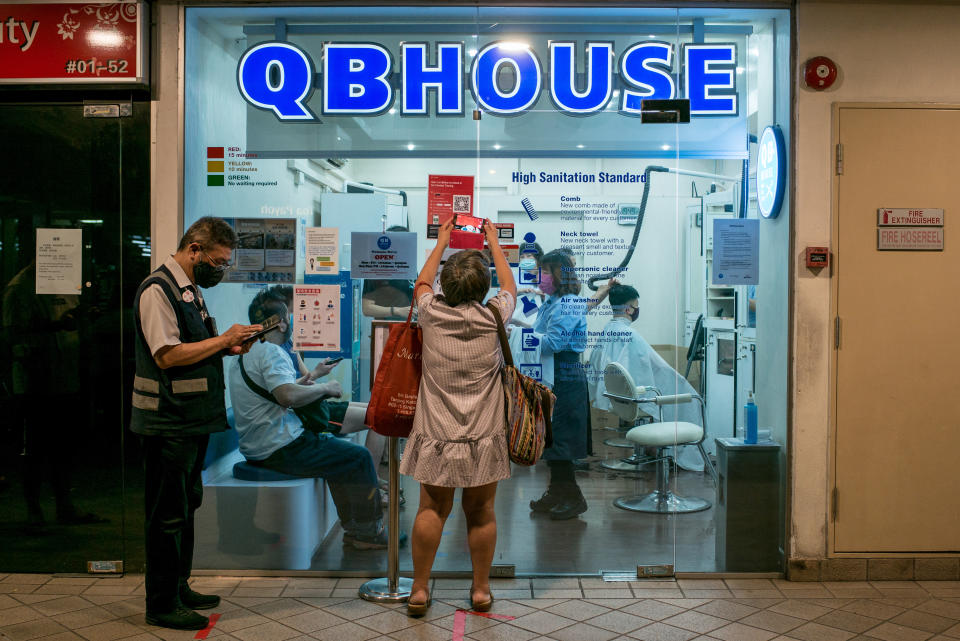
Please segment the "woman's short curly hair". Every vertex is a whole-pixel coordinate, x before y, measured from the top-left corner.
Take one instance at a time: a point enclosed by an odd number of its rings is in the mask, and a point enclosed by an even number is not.
[[[481,303],[489,290],[491,281],[490,272],[490,264],[486,257],[479,250],[464,250],[454,254],[447,259],[440,275],[440,282],[444,298],[447,304],[455,307],[465,302],[476,302]]]

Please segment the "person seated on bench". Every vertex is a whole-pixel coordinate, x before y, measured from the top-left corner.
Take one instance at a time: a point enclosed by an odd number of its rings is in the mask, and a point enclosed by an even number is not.
[[[281,346],[290,359],[292,365],[298,376],[298,383],[309,385],[329,374],[333,367],[321,362],[312,371],[306,366],[299,353],[293,349],[292,330],[292,320],[291,325],[286,331],[286,339]],[[289,313],[292,309],[293,299],[293,287],[288,285],[275,285],[258,292],[251,305],[262,311],[271,310],[271,315],[281,309],[278,305],[274,305],[269,301],[277,301],[285,304]],[[334,413],[342,417],[342,413],[348,405],[357,409],[350,410],[352,419],[358,414],[359,420],[351,420],[351,427],[356,429],[339,430],[343,434],[367,428],[362,422],[366,411],[366,404],[329,401],[324,404]],[[387,438],[372,431],[367,432],[364,443],[377,465],[381,462],[386,449]],[[380,478],[381,497],[384,502],[387,498],[386,481]],[[322,412],[322,420],[326,420],[328,412]],[[311,430],[311,425],[303,425],[306,429]],[[342,419],[331,419],[342,422]]]
[[[319,400],[341,397],[342,391],[339,382],[315,383],[297,375],[287,353],[281,346],[289,337],[292,329],[285,303],[269,299],[255,299],[248,311],[249,317],[265,319],[277,313],[282,320],[276,331],[267,334],[264,341],[255,343],[245,357],[231,363],[229,371],[229,388],[241,452],[250,463],[293,476],[322,478],[327,481],[344,531],[344,543],[359,549],[382,549],[387,547],[387,533],[383,525],[381,500],[375,466],[368,450],[328,431],[308,431],[291,408],[303,408]],[[329,402],[328,422],[342,424],[341,432],[347,433],[364,429],[365,405],[357,403]],[[323,365],[321,375],[328,374],[334,365]]]
[[[609,298],[613,316],[596,339],[596,343],[589,360],[591,401],[598,409],[610,411],[612,402],[604,396],[606,390],[603,373],[607,365],[612,362],[620,363],[628,370],[637,385],[657,387],[663,395],[682,394],[696,394],[696,390],[652,348],[640,333],[632,325],[639,316],[639,293],[633,286],[616,284],[609,289]],[[697,404],[663,406],[663,422],[683,421],[699,425],[703,422]],[[675,461],[683,469],[691,471],[704,471],[704,461],[695,446],[679,446]],[[640,407],[656,416],[656,406],[649,404]]]

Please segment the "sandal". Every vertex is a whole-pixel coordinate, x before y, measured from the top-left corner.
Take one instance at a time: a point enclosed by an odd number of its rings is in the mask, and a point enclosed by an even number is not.
[[[488,612],[492,607],[494,600],[492,592],[490,592],[490,596],[486,601],[478,602],[473,600],[473,586],[471,586],[470,593],[470,599],[471,609],[477,612]]]
[[[421,616],[425,615],[432,602],[432,599],[429,595],[425,603],[413,603],[408,600],[407,605],[407,612],[408,616]]]

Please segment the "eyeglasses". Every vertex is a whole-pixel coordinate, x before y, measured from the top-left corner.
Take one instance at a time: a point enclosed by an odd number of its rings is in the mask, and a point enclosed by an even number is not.
[[[221,262],[220,263],[213,261],[211,257],[207,254],[201,250],[201,254],[205,257],[212,267],[218,272],[223,272],[231,268],[233,264],[229,261]]]

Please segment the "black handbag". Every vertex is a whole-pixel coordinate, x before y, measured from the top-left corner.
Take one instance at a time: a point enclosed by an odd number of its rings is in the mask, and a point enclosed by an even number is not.
[[[297,408],[291,408],[300,419],[305,430],[317,433],[329,432],[336,435],[340,433],[343,423],[335,422],[331,418],[338,418],[342,421],[348,402],[333,402],[322,399],[318,399],[304,406]],[[282,406],[273,395],[253,381],[246,372],[243,361],[243,356],[239,355],[240,371],[245,384],[254,392],[266,400]]]

